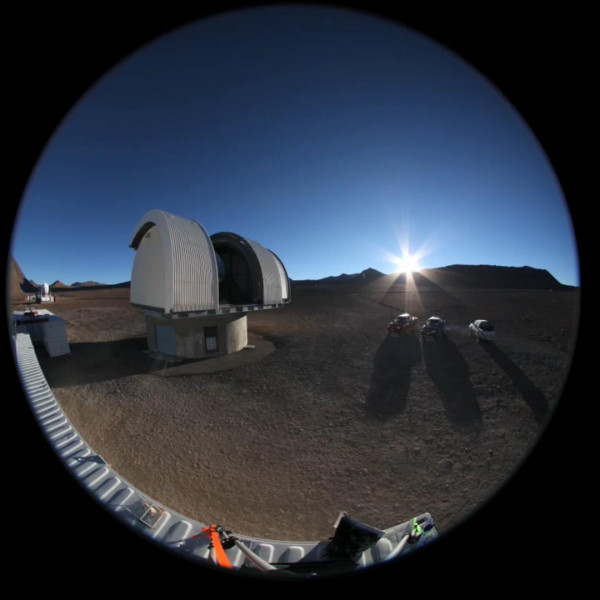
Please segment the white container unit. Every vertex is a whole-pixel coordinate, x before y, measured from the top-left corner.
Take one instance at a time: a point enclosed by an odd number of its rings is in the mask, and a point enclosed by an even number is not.
[[[13,316],[13,321],[16,332],[29,334],[33,343],[37,345],[42,345],[52,358],[63,355],[70,354],[70,349],[67,338],[66,323],[63,319],[44,309],[33,311],[14,311]]]

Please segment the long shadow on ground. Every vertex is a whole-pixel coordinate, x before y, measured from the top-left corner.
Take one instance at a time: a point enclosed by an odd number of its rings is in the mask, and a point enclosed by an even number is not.
[[[418,340],[413,335],[407,334],[405,335],[390,335],[385,338],[375,355],[370,388],[367,399],[367,408],[376,415],[390,416],[395,413],[402,412],[405,408],[410,385],[410,379],[412,367],[420,362],[420,349]]]
[[[481,411],[476,398],[476,394],[470,382],[468,364],[454,343],[444,335],[432,340],[424,340],[423,347],[423,357],[427,373],[439,392],[449,421],[456,425],[468,427],[479,424],[482,419]]]
[[[154,371],[163,364],[144,353],[147,348],[147,342],[145,337],[117,341],[86,343],[70,343],[71,353],[60,357],[50,358],[42,347],[37,349],[38,360],[50,387],[66,387],[99,382]]]
[[[512,360],[501,350],[495,344],[483,343],[481,345],[504,372],[506,373],[520,393],[525,401],[531,409],[536,420],[540,425],[545,423],[549,417],[550,411],[548,402],[544,395]]]

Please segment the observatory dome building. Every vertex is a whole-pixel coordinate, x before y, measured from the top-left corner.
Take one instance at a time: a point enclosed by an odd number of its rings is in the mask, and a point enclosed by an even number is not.
[[[130,300],[132,305],[145,309],[148,344],[150,350],[169,356],[184,358],[204,358],[237,352],[247,345],[247,312],[276,308],[291,302],[290,283],[284,265],[274,253],[257,243],[233,233],[218,233],[210,236],[198,222],[157,210],[151,210],[145,214],[136,227],[130,246],[136,251],[131,277]]]

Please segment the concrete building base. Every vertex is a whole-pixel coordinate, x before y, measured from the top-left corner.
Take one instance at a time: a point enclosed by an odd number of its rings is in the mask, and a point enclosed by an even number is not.
[[[245,348],[248,342],[247,319],[246,315],[230,314],[172,319],[163,317],[149,311],[146,315],[147,339],[149,349],[154,352],[159,352],[165,355],[189,359],[208,358],[235,353]]]

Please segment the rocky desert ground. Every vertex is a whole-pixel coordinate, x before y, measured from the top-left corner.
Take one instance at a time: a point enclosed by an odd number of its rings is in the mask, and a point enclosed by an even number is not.
[[[396,285],[386,277],[364,285],[294,285],[291,305],[248,315],[249,335],[257,356],[242,365],[233,361],[221,370],[201,372],[192,365],[181,375],[181,367],[150,356],[146,351],[144,312],[130,305],[127,288],[74,289],[60,292],[50,310],[66,320],[71,355],[51,359],[40,350],[38,356],[47,379],[66,414],[88,443],[123,477],[161,503],[201,522],[218,523],[238,533],[277,539],[316,539],[328,537],[341,509],[374,527],[386,528],[430,511],[441,533],[448,531],[487,504],[520,467],[544,432],[558,404],[570,367],[578,318],[579,292],[513,289],[427,289]],[[447,320],[446,337],[425,341],[415,332],[387,335],[386,322],[403,310],[418,316],[421,322],[435,312]],[[477,343],[468,335],[468,324],[476,318],[492,319],[499,333],[495,343]]]

